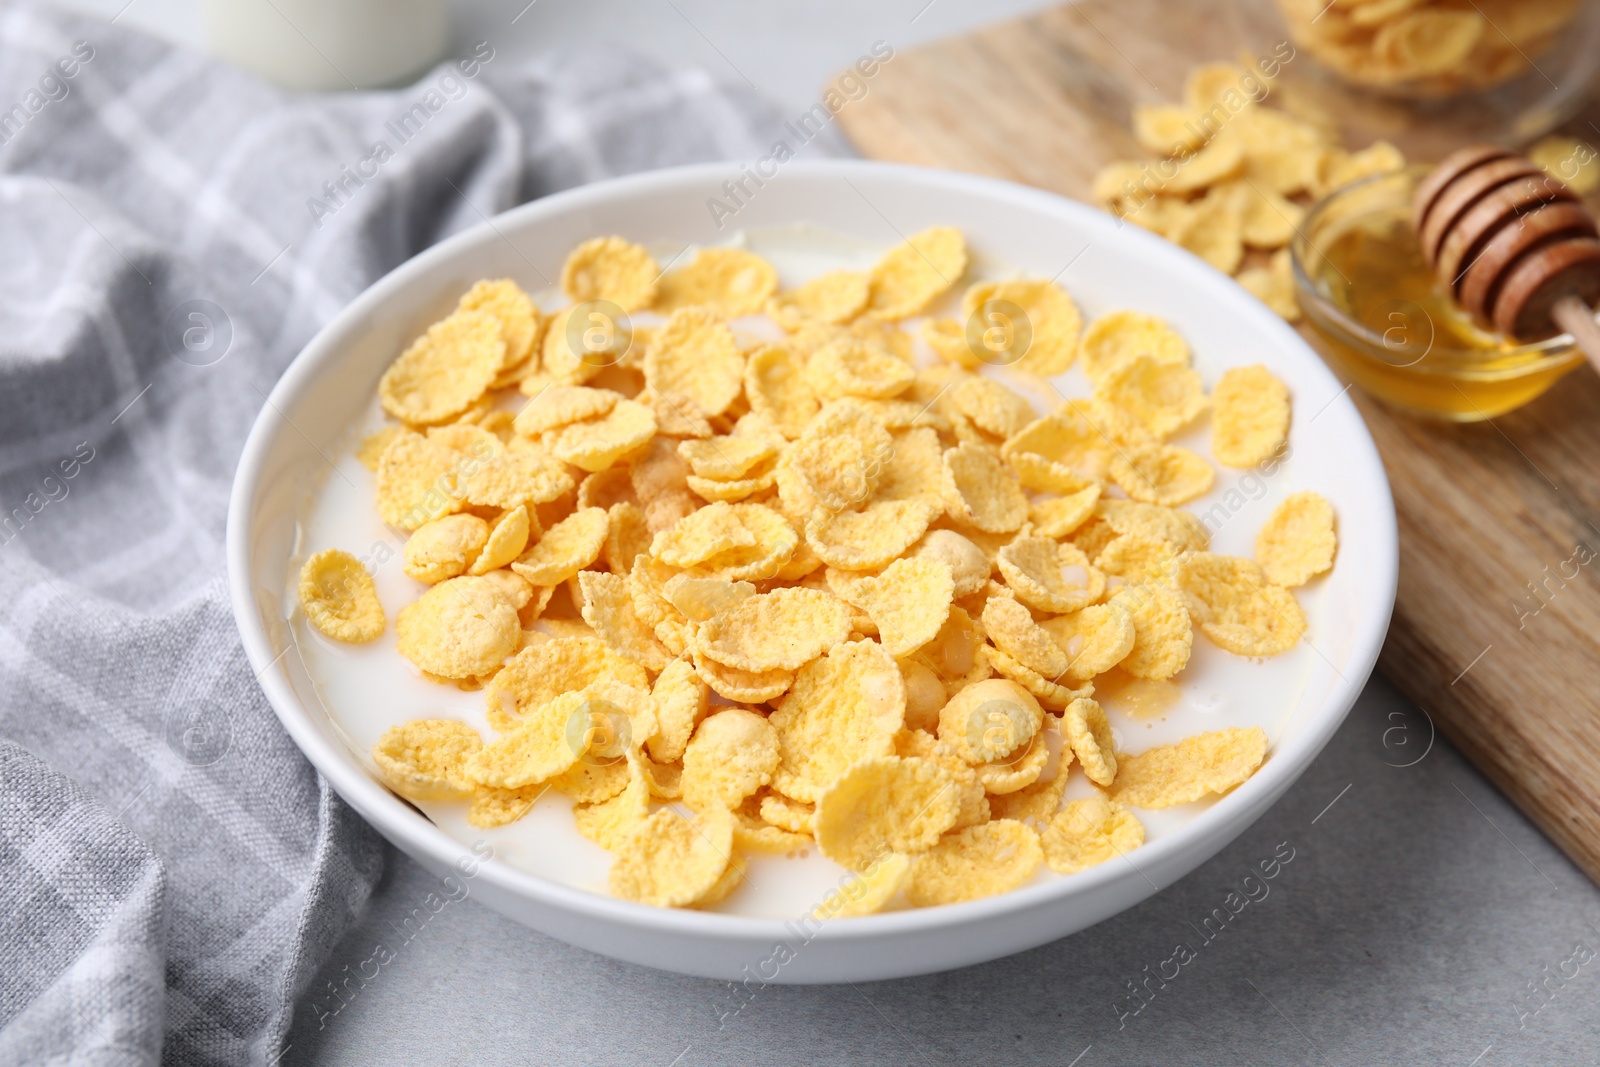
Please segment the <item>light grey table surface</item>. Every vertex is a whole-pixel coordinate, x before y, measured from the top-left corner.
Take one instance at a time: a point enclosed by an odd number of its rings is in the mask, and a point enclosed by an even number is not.
[[[1212,861],[1149,900],[1091,929],[1022,955],[946,974],[853,986],[767,987],[738,1016],[722,1021],[730,1002],[726,985],[623,965],[533,933],[468,899],[447,906],[409,937],[400,927],[439,883],[397,852],[370,906],[303,999],[281,1064],[640,1064],[657,1067],[721,1064],[1043,1064],[1078,1067],[1118,1064],[1302,1064],[1491,1065],[1600,1063],[1600,892],[1441,739],[1427,717],[1375,679],[1327,750],[1279,804]],[[707,0],[535,0],[509,30],[501,28],[525,0],[455,0],[458,39],[475,41],[494,26],[496,46],[512,57],[605,39],[751,81],[786,105],[808,106],[823,80],[877,38],[902,48],[1046,5],[1035,0],[829,0],[714,3]],[[1294,850],[1266,897],[1246,906],[1171,982],[1151,982],[1142,1001],[1129,992],[1182,942],[1201,944],[1196,930],[1262,859]],[[202,41],[194,0],[67,0],[188,43]],[[396,956],[346,1004],[330,993],[380,942]]]

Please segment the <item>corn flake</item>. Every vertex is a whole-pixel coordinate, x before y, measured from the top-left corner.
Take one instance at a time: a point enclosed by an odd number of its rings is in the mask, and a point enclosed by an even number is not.
[[[777,289],[778,280],[776,270],[766,260],[744,249],[721,247],[700,248],[691,263],[660,277],[653,309],[665,315],[684,307],[704,306],[730,318],[758,313]]]
[[[402,609],[396,619],[399,652],[424,671],[447,678],[463,679],[493,674],[514,651],[520,630],[517,614],[492,582],[479,577],[456,577],[433,586],[416,601]]]
[[[445,422],[467,410],[491,385],[503,364],[506,347],[499,318],[482,311],[461,311],[435,324],[396,359],[379,381],[379,396],[384,410],[397,419],[418,426]]]
[[[650,793],[642,775],[634,774],[621,792],[611,799],[595,804],[579,805],[574,808],[574,819],[579,832],[603,848],[615,852],[622,848],[650,814],[649,807]]]
[[[586,240],[571,252],[563,266],[560,287],[574,303],[605,300],[614,303],[627,313],[649,307],[655,298],[660,268],[650,253],[641,246],[615,236]]]
[[[1135,534],[1166,541],[1179,550],[1205,551],[1209,544],[1209,533],[1202,522],[1191,514],[1168,507],[1141,502],[1104,498],[1100,501],[1098,510],[1113,535]],[[1100,545],[1096,551],[1096,555],[1106,546]]]
[[[1098,485],[1091,485],[1086,488],[1066,495],[1035,500],[1030,503],[1029,518],[1034,533],[1040,536],[1056,539],[1067,537],[1093,516],[1102,491]]]
[[[1094,699],[1082,698],[1073,701],[1066,709],[1062,717],[1060,728],[1065,739],[1090,780],[1101,786],[1109,786],[1116,777],[1118,764],[1110,724],[1101,706]]]
[[[859,512],[815,513],[806,523],[805,538],[812,550],[829,566],[850,570],[871,570],[883,567],[906,552],[922,536],[941,509],[938,504],[921,497],[908,500],[875,501]]]
[[[892,656],[904,656],[933,640],[946,621],[954,596],[954,584],[949,567],[935,560],[903,558],[894,561],[875,578],[864,579],[857,603],[868,614],[878,631],[881,644]]]
[[[1221,376],[1213,392],[1212,453],[1223,465],[1241,468],[1253,467],[1271,457],[1286,442],[1290,417],[1290,399],[1286,387],[1263,366],[1232,367]]]
[[[499,571],[522,554],[527,545],[531,530],[530,514],[524,505],[506,510],[487,531],[485,541],[468,568],[468,574],[481,575]],[[510,574],[526,584],[525,580],[511,572],[501,572]],[[523,596],[522,603],[526,603],[527,597]],[[519,609],[522,604],[513,604]]]
[[[793,291],[778,294],[768,301],[766,312],[785,329],[793,333],[809,322],[839,324],[849,321],[865,308],[871,294],[871,278],[863,271],[835,270],[811,279]]]
[[[1160,809],[1197,800],[1209,794],[1223,794],[1248,778],[1261,765],[1267,750],[1267,736],[1260,727],[1226,729],[1205,733],[1121,759],[1117,778],[1110,790],[1110,799],[1137,808]]]
[[[1065,809],[1051,817],[1040,835],[1045,861],[1052,870],[1061,874],[1074,874],[1131,851],[1143,844],[1145,837],[1144,827],[1133,814],[1120,804],[1097,794],[1090,797],[1069,803]]]
[[[904,889],[907,900],[916,907],[951,904],[1000,894],[1020,887],[1032,879],[1043,859],[1038,833],[1024,823],[1007,820],[996,820],[982,825],[969,827],[945,838],[930,850],[914,858],[911,874]]]
[[[659,394],[681,394],[687,397],[707,416],[719,415],[728,409],[742,390],[745,359],[732,332],[724,320],[706,308],[688,307],[674,311],[653,337],[645,353],[643,366],[646,383]]]
[[[652,692],[656,702],[658,727],[657,732],[647,739],[646,744],[652,759],[659,763],[669,764],[681,759],[695,728],[707,712],[709,704],[709,688],[695,672],[691,661],[681,657],[667,664],[656,679]]]
[[[621,397],[610,390],[556,383],[549,385],[523,405],[514,417],[513,426],[516,433],[533,439],[546,432],[560,429],[572,423],[584,422],[602,417],[609,413]]]
[[[982,621],[985,633],[995,646],[1013,659],[1044,676],[1054,679],[1067,671],[1069,659],[1050,634],[1035,622],[1028,609],[1010,596],[989,596],[982,611]]]
[[[1332,567],[1336,546],[1333,509],[1325,498],[1315,492],[1303,491],[1291,495],[1277,507],[1256,538],[1255,555],[1265,577],[1275,585],[1286,587],[1298,586]]]
[[[903,724],[905,701],[904,681],[892,657],[881,646],[871,642],[853,642],[836,646],[824,656],[810,661],[795,674],[793,684],[769,719],[779,734],[780,764],[773,780],[774,788],[793,799],[812,803],[851,765],[860,760],[891,754],[894,736]]]
[[[983,550],[970,539],[952,530],[937,529],[928,531],[910,550],[907,558],[942,563],[950,570],[953,579],[952,596],[958,598],[969,596],[985,587],[994,566]]]
[[[683,755],[682,789],[685,804],[698,811],[714,807],[733,809],[770,782],[779,762],[777,733],[764,716],[742,708],[729,708],[710,715],[701,721]]]
[[[1028,501],[1015,476],[991,449],[971,444],[964,444],[944,452],[944,465],[948,476],[945,502],[952,519],[990,533],[1010,533],[1019,530],[1028,517]]]
[[[1099,600],[1105,589],[1105,576],[1090,564],[1084,553],[1072,545],[1041,537],[1026,536],[1017,538],[998,552],[997,563],[1006,583],[1022,602],[1041,611],[1060,613],[1075,611]]]
[[[848,637],[850,630],[850,610],[839,598],[825,591],[803,588],[782,588],[747,598],[703,623],[696,648],[707,657],[728,666],[757,673],[774,670],[796,670]]]
[[[961,278],[967,267],[967,251],[963,235],[954,227],[934,227],[915,234],[880,259],[870,272],[870,293],[867,314],[876,319],[894,321],[917,315]]]
[[[933,760],[883,756],[865,759],[847,768],[817,799],[814,832],[822,854],[851,870],[866,870],[888,853],[913,853],[928,850],[954,823],[958,813],[957,790],[948,772]]]
[[[1009,679],[989,679],[966,686],[951,698],[939,714],[938,738],[966,762],[973,766],[1000,761],[1025,750],[1043,723],[1044,712],[1033,695]]]
[[[377,508],[385,523],[410,532],[428,522],[458,510],[464,497],[458,482],[466,467],[460,454],[419,434],[406,432],[393,439],[380,457],[375,483]]]
[[[609,516],[601,508],[588,508],[576,512],[554,525],[510,567],[536,586],[551,586],[566,581],[599,558],[609,527]]]
[[[903,853],[891,853],[877,859],[864,870],[852,873],[841,880],[839,888],[829,893],[813,910],[812,917],[823,920],[863,916],[879,912],[899,893],[909,877],[912,859]]]
[[[609,887],[615,897],[663,907],[687,906],[707,895],[724,875],[732,858],[733,815],[721,808],[701,812],[691,821],[666,808],[645,818],[616,852],[609,878]]]
[[[372,755],[386,783],[397,792],[410,799],[423,801],[463,799],[472,795],[474,783],[466,770],[467,763],[483,746],[477,731],[467,724],[450,720],[414,720],[387,730],[373,748]]]
[[[298,583],[298,595],[307,619],[319,632],[333,639],[350,643],[365,643],[376,639],[384,630],[387,621],[372,578],[358,559],[344,550],[328,549],[311,556],[302,567]]]
[[[1183,560],[1179,569],[1179,584],[1203,632],[1218,646],[1238,655],[1255,657],[1276,655],[1294,646],[1307,629],[1306,616],[1290,591],[1268,582],[1260,566],[1252,560],[1209,553],[1193,553]]]
[[[967,322],[967,347],[972,350],[975,333],[982,352],[975,353],[981,363],[993,366],[1009,366],[1016,371],[1043,376],[1061,374],[1071,367],[1078,355],[1083,324],[1082,314],[1067,293],[1052,282],[1035,278],[974,284],[962,297],[962,313]]]
[[[578,691],[606,681],[648,694],[650,687],[646,673],[640,666],[611,650],[598,638],[587,636],[559,636],[520,649],[505,666],[496,673],[485,688],[489,723],[498,730],[512,730],[528,714],[564,693]],[[641,741],[655,733],[653,729],[639,737]]]
[[[820,404],[806,377],[803,360],[792,347],[780,344],[763,346],[751,353],[745,366],[743,385],[751,410],[767,417],[784,436],[792,440],[800,436],[810,420],[818,411]]]
[[[1170,679],[1187,665],[1192,647],[1191,620],[1183,597],[1172,587],[1149,584],[1126,584],[1111,597],[1109,604],[1125,612],[1134,625],[1135,639],[1133,648],[1119,663],[1119,667],[1134,677],[1158,680]]]
[[[1187,367],[1191,358],[1186,342],[1162,320],[1154,316],[1132,311],[1117,311],[1106,314],[1095,320],[1084,334],[1082,346],[1083,369],[1090,380],[1097,384],[1119,365],[1143,355],[1159,363]]]

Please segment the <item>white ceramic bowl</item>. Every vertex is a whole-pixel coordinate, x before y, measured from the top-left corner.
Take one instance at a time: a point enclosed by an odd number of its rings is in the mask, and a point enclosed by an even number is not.
[[[489,906],[544,933],[617,958],[674,971],[734,981],[821,982],[870,980],[932,972],[1005,956],[1076,932],[1142,900],[1214,855],[1267,809],[1302,773],[1340,724],[1372,670],[1391,615],[1397,572],[1396,522],[1384,470],[1363,422],[1339,384],[1297,334],[1235,283],[1176,246],[1085,206],[1014,184],[939,171],[857,162],[790,162],[719,229],[707,204],[737,172],[724,164],[671,169],[601,183],[532,202],[421,253],[376,283],[316,336],[279,381],[246,444],[230,502],[228,549],[233,605],[246,650],[286,730],[338,793],[392,842],[437,874],[469,871],[471,892]],[[567,249],[596,234],[620,233],[636,240],[710,244],[726,241],[735,226],[754,229],[807,222],[890,246],[904,235],[937,223],[961,227],[977,250],[1032,275],[1057,276],[1090,315],[1126,306],[1164,316],[1188,339],[1209,386],[1226,366],[1266,362],[1295,395],[1294,484],[1275,491],[1314,487],[1333,502],[1340,520],[1339,562],[1321,584],[1310,637],[1317,653],[1306,686],[1275,736],[1268,761],[1252,778],[1175,830],[1117,862],[972,903],[837,921],[808,930],[780,920],[647,907],[560,885],[495,860],[483,861],[384,787],[352,752],[316,695],[299,655],[286,653],[297,523],[326,468],[322,454],[343,447],[385,367],[412,336],[478,277],[512,276],[532,290],[557,277]]]

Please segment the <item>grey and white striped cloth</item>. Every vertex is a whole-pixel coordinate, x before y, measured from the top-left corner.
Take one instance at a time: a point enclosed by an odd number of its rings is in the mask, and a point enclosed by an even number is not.
[[[287,94],[202,56],[110,25],[29,6],[0,8],[0,825],[0,1064],[273,1063],[296,996],[364,903],[383,865],[383,846],[300,756],[267,705],[241,649],[226,597],[223,545],[228,486],[245,436],[274,381],[313,333],[375,278],[435,241],[527,198],[615,174],[682,162],[757,158],[781,120],[747,89],[731,90],[701,70],[673,71],[596,46],[516,70],[486,41],[404,90],[316,96]]]

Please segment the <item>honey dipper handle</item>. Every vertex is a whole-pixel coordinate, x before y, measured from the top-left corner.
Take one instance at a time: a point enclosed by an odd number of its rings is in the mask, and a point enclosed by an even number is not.
[[[1600,324],[1596,320],[1594,311],[1580,297],[1569,295],[1556,302],[1551,311],[1551,316],[1559,326],[1573,337],[1577,345],[1585,354],[1596,370],[1600,372]]]

